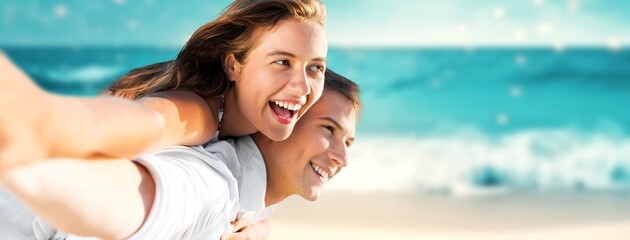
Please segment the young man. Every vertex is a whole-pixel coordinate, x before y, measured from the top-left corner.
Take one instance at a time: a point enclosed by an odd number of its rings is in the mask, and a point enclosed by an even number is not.
[[[346,79],[329,71],[326,76],[326,84],[323,96],[299,121],[290,137],[286,141],[275,142],[260,134],[212,144],[207,149],[179,147],[174,147],[149,155],[144,155],[134,162],[125,159],[96,161],[65,159],[38,162],[30,165],[13,167],[0,174],[6,186],[47,223],[72,234],[112,239],[124,238],[141,239],[218,239],[221,234],[231,230],[229,223],[238,216],[250,222],[264,220],[269,214],[271,207],[290,195],[297,194],[311,201],[317,199],[324,184],[347,165],[347,148],[352,144],[360,104],[357,85]],[[33,225],[44,238],[65,237],[62,231],[55,232],[40,221]]]

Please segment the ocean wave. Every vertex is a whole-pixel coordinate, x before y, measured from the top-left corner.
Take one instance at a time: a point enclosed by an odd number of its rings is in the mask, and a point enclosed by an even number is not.
[[[61,65],[57,66],[39,65],[34,64],[25,66],[24,70],[30,75],[34,77],[37,82],[47,82],[63,84],[75,83],[78,84],[90,84],[113,80],[122,75],[125,71],[124,66],[112,65],[106,65],[94,64],[79,66],[73,66]]]
[[[92,65],[87,65],[85,66],[69,68],[48,68],[40,73],[38,73],[42,75],[51,80],[59,82],[79,82],[84,83],[99,82],[107,80],[115,79],[123,73],[123,69],[118,66]]]
[[[96,95],[103,90],[115,80],[124,74],[125,70],[122,66],[92,64],[81,66],[68,66],[62,65],[53,67],[49,66],[33,65],[25,67],[26,72],[42,87],[50,91],[62,94],[92,96]]]
[[[527,190],[568,190],[572,191],[593,190],[617,190],[630,188],[630,138],[613,133],[585,133],[570,129],[530,130],[497,137],[490,137],[479,132],[455,134],[449,136],[415,137],[371,136],[360,138],[350,150],[351,164],[331,181],[329,188],[339,190],[369,192],[377,191],[414,193],[418,192],[459,195],[474,195]]]

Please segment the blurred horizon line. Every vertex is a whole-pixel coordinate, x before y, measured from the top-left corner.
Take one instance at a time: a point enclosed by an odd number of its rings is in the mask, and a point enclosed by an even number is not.
[[[461,50],[470,51],[490,49],[494,50],[507,49],[550,50],[560,51],[559,52],[571,49],[606,49],[612,51],[626,51],[630,50],[630,46],[621,46],[613,47],[604,45],[592,44],[577,44],[561,46],[557,46],[540,44],[525,45],[505,44],[491,44],[469,45],[444,44],[396,45],[372,45],[358,44],[354,45],[346,44],[330,44],[329,49],[421,49],[450,50]],[[75,44],[22,44],[0,43],[0,49],[29,49],[66,48],[114,48],[125,49],[136,48],[159,49],[181,49],[185,45],[155,44],[95,44],[91,43]]]

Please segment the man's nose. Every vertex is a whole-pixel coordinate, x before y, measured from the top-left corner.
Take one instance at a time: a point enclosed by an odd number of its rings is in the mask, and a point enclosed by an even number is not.
[[[347,166],[348,165],[347,152],[347,146],[342,142],[338,143],[337,143],[332,146],[329,152],[329,158],[337,165],[343,168]]]

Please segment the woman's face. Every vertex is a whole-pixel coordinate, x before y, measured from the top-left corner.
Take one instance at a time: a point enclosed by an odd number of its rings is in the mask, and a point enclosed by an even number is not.
[[[271,29],[262,35],[245,60],[241,63],[235,62],[234,70],[232,78],[236,81],[235,90],[237,105],[247,120],[251,122],[254,127],[271,139],[277,141],[286,139],[292,131],[296,122],[312,104],[320,98],[323,90],[327,50],[325,27],[313,21],[301,21],[294,19],[281,20]]]

